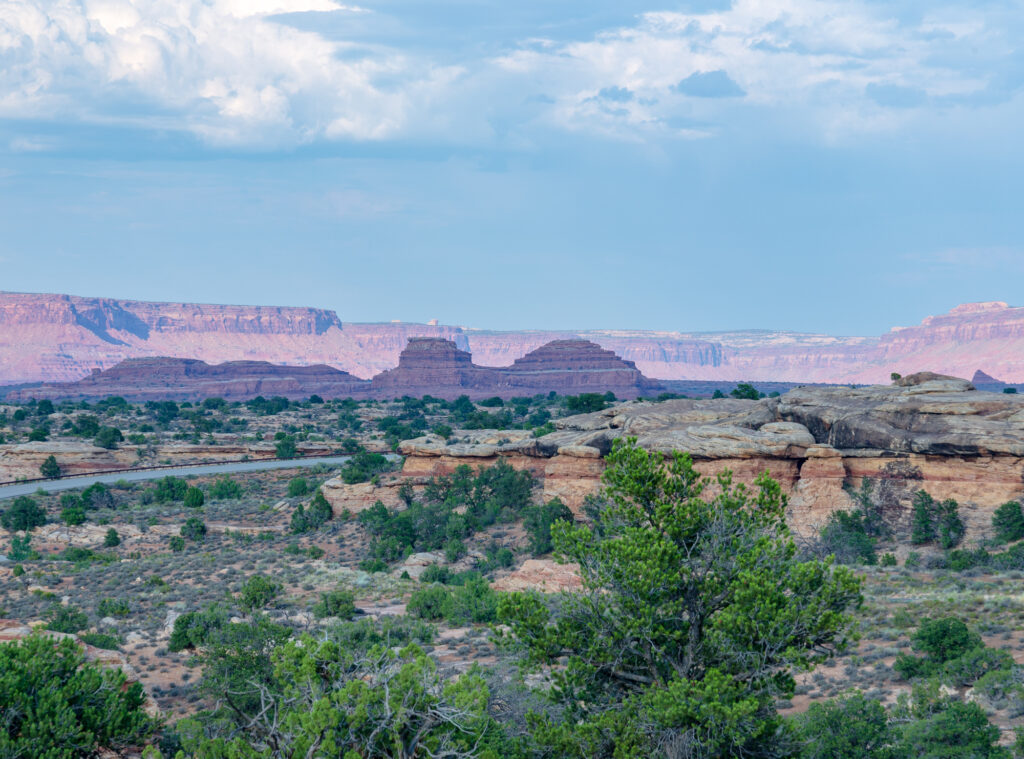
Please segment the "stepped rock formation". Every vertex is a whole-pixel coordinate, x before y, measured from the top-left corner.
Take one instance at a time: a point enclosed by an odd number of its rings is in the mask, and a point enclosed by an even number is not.
[[[95,370],[90,376],[73,383],[59,383],[12,392],[7,395],[9,400],[50,399],[92,400],[112,396],[121,396],[133,402],[173,398],[192,401],[213,397],[220,397],[230,400],[243,400],[260,396],[282,396],[291,399],[306,398],[315,393],[326,397],[359,396],[365,393],[370,383],[339,370],[323,365],[300,367],[281,366],[259,361],[234,361],[212,366],[200,360],[158,357],[128,359],[104,371]]]
[[[128,358],[162,356],[199,359],[211,363],[248,360],[303,366],[325,364],[366,379],[395,365],[410,336],[451,339],[460,350],[471,352],[478,366],[501,367],[554,340],[585,338],[633,363],[647,376],[668,380],[767,381],[837,383],[885,382],[891,372],[907,373],[928,370],[969,377],[977,368],[1010,383],[1024,383],[1024,310],[999,302],[962,305],[943,315],[927,318],[916,327],[897,328],[882,337],[839,337],[788,332],[757,331],[709,333],[607,330],[499,332],[420,324],[344,324],[333,311],[319,309],[139,302],[63,295],[0,293],[0,384],[73,381]]]
[[[305,398],[315,393],[323,397],[385,398],[430,395],[452,399],[464,394],[476,399],[499,395],[506,397],[555,391],[564,394],[613,391],[621,399],[659,391],[661,386],[646,379],[632,364],[585,340],[559,340],[542,347],[502,369],[473,365],[470,354],[459,349],[454,342],[441,338],[411,338],[399,357],[398,366],[366,381],[324,365],[305,367],[276,366],[266,362],[238,361],[212,366],[196,359],[154,358],[129,359],[74,383],[53,383],[7,392],[7,401],[38,399],[64,400],[97,399],[117,394],[133,402],[166,399],[191,400],[217,396],[232,400],[250,399],[260,395]]]
[[[794,530],[813,535],[834,509],[854,507],[843,486],[858,487],[865,478],[872,480],[904,524],[909,517],[909,501],[914,491],[923,488],[937,499],[957,498],[971,539],[990,535],[991,512],[1004,502],[1024,496],[1024,396],[976,391],[968,381],[923,372],[889,386],[798,388],[780,397],[759,400],[674,400],[661,403],[629,402],[596,413],[557,420],[555,432],[539,438],[502,431],[457,431],[449,444],[434,435],[403,442],[399,451],[406,456],[401,475],[357,499],[332,480],[323,490],[335,508],[356,511],[378,498],[397,505],[397,489],[404,480],[421,487],[430,476],[449,473],[459,464],[490,465],[502,458],[515,468],[529,470],[542,480],[545,499],[558,496],[578,514],[586,496],[599,490],[604,456],[617,438],[635,437],[643,448],[668,453],[676,450],[690,452],[699,471],[710,476],[729,468],[737,481],[751,483],[765,470],[778,480],[790,499],[788,518]]]

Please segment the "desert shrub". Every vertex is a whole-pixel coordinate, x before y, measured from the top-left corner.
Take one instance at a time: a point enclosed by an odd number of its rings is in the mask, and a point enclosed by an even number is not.
[[[604,394],[594,393],[584,393],[577,396],[565,396],[564,403],[567,413],[572,414],[577,414],[590,413],[602,410],[608,406],[610,400],[614,400],[614,396],[610,399]]]
[[[869,699],[858,692],[843,698],[820,703],[812,703],[803,717],[797,720],[797,725],[804,747],[800,759],[898,759],[899,754],[894,747],[899,737],[883,706],[877,699]]]
[[[988,673],[1003,670],[1009,670],[1014,664],[1013,658],[1008,652],[988,647],[977,647],[945,663],[942,669],[943,680],[956,687],[967,687],[972,685]]]
[[[121,541],[118,532],[113,528],[109,528],[105,534],[103,545],[108,548],[120,546]]]
[[[552,549],[551,528],[554,523],[560,520],[572,522],[573,516],[570,510],[557,497],[544,504],[530,507],[524,512],[524,526],[529,534],[531,551],[535,556],[550,553]]]
[[[144,710],[145,694],[139,682],[128,685],[123,672],[88,662],[73,640],[56,640],[35,634],[19,642],[0,644],[0,699],[4,717],[0,724],[0,753],[7,757],[38,757],[42,759],[68,759],[117,753],[125,746],[142,743],[157,727]]]
[[[904,567],[909,569],[912,568],[918,568],[921,564],[921,557],[919,553],[915,551],[908,552],[908,553],[904,563]]]
[[[40,472],[43,478],[58,478],[61,474],[61,469],[54,455],[49,455],[40,466]]]
[[[254,575],[249,578],[243,586],[238,601],[240,607],[249,612],[265,608],[273,603],[281,593],[283,587],[280,583],[262,575]]]
[[[730,391],[730,396],[737,399],[758,400],[762,395],[754,386],[748,383],[740,383]]]
[[[30,531],[36,527],[41,526],[46,523],[46,515],[42,508],[31,498],[27,496],[21,496],[14,499],[10,507],[0,513],[0,525],[10,531]]]
[[[450,578],[450,571],[447,567],[442,565],[432,564],[427,567],[421,574],[419,578],[419,582],[425,584],[438,583],[443,584],[447,584]]]
[[[229,621],[229,615],[226,609],[218,604],[214,604],[203,610],[182,614],[175,620],[167,647],[170,652],[177,652],[187,648],[194,649],[205,644],[212,632],[222,629]]]
[[[73,505],[64,508],[61,513],[61,518],[64,523],[70,526],[81,525],[86,521],[86,514],[84,508],[80,505]]]
[[[476,578],[465,582],[460,586],[455,586],[451,592],[444,607],[444,618],[453,625],[460,625],[472,623],[490,623],[496,621],[496,612],[499,594],[493,590],[484,578]]]
[[[289,435],[285,435],[276,441],[275,446],[275,454],[277,458],[284,459],[288,459],[295,458],[299,456],[297,445],[294,437]]]
[[[112,450],[117,448],[119,443],[124,441],[124,437],[120,430],[116,428],[108,426],[102,426],[98,431],[94,439],[94,445],[105,449]]]
[[[205,502],[205,497],[202,491],[197,487],[191,486],[186,489],[183,498],[183,505],[187,508],[193,509],[202,507]]]
[[[81,610],[71,605],[54,604],[49,608],[44,616],[47,630],[65,633],[76,633],[87,627],[89,623],[88,616]]]
[[[299,497],[309,493],[309,484],[305,477],[295,477],[288,482],[287,493],[289,497]]]
[[[22,538],[15,536],[11,538],[11,545],[7,553],[7,558],[11,561],[19,561],[34,560],[39,558],[39,554],[30,545],[31,537],[27,535]]]
[[[920,759],[945,759],[953,757],[970,757],[974,759],[1009,759],[1010,754],[1006,749],[998,745],[999,729],[990,723],[984,712],[977,703],[949,702],[945,707],[910,722],[905,726],[900,747],[903,755]]]
[[[255,414],[259,416],[275,415],[289,408],[290,403],[286,398],[278,396],[273,397],[269,400],[261,396],[260,396],[246,402],[247,408]]]
[[[879,566],[886,567],[895,567],[898,563],[896,558],[894,554],[890,553],[884,553],[879,559]]]
[[[431,621],[437,621],[443,619],[445,615],[445,607],[450,595],[450,590],[440,585],[432,585],[432,586],[414,591],[409,600],[406,607],[406,612],[414,617]]]
[[[293,512],[290,523],[290,529],[292,533],[299,534],[318,529],[333,517],[333,512],[322,491],[318,489],[310,504],[308,509],[300,503]]]
[[[185,538],[179,535],[180,536],[171,536],[169,539],[169,547],[172,552],[180,552],[184,550],[185,546]]]
[[[911,543],[920,544],[936,541],[944,549],[953,548],[961,542],[965,531],[964,525],[959,515],[958,502],[951,498],[941,502],[935,501],[925,490],[919,490],[914,494],[912,522]]]
[[[866,518],[861,510],[852,511],[836,511],[830,514],[828,522],[821,532],[822,549],[827,553],[835,555],[837,561],[844,564],[861,564],[874,565],[877,560],[875,548],[875,540],[868,532]]]
[[[241,498],[242,494],[242,486],[238,482],[226,476],[216,478],[209,488],[209,493],[211,498],[217,500],[229,500]]]
[[[182,538],[196,541],[201,541],[205,539],[208,529],[204,522],[200,519],[196,517],[187,518],[180,529],[180,534]]]
[[[452,427],[446,424],[438,424],[431,428],[431,432],[436,435],[447,441],[447,440],[451,438],[453,431]]]
[[[89,509],[96,509],[106,507],[111,507],[115,505],[114,499],[108,488],[102,483],[97,482],[84,489],[80,495],[82,505]]]
[[[1014,541],[1024,538],[1024,512],[1019,501],[1010,501],[997,508],[992,517],[992,525],[995,530],[997,540],[1005,542]]]
[[[313,608],[313,613],[316,618],[336,617],[343,619],[349,619],[355,614],[356,610],[352,593],[342,590],[335,590],[321,594],[320,599]]]
[[[377,558],[369,558],[360,561],[358,567],[363,571],[371,573],[387,572],[388,565],[384,560]]]
[[[905,679],[929,677],[939,674],[959,684],[976,672],[977,678],[994,668],[1003,668],[1000,664],[1005,658],[1002,652],[986,649],[979,635],[973,631],[961,620],[955,617],[945,617],[924,621],[911,637],[912,647],[924,656],[900,654],[892,668]]]
[[[159,503],[163,503],[179,501],[183,500],[189,488],[188,484],[185,480],[172,476],[167,476],[156,481],[154,488],[151,491],[153,499]]]
[[[963,571],[979,567],[987,566],[992,558],[984,548],[980,547],[974,550],[970,550],[958,549],[950,551],[947,557],[947,564],[949,569],[953,571]]]
[[[433,621],[444,619],[453,625],[465,625],[475,623],[489,623],[495,621],[499,594],[493,590],[485,579],[478,576],[467,579],[463,584],[449,587],[438,584],[419,589],[413,593],[407,606],[407,613],[421,619]]]
[[[97,614],[101,617],[126,617],[130,612],[130,607],[127,601],[123,599],[117,599],[103,598],[97,606]]]
[[[383,454],[361,451],[352,456],[341,469],[340,475],[345,483],[351,484],[369,481],[375,474],[391,470],[391,464]]]
[[[119,646],[119,641],[116,636],[110,634],[94,632],[88,632],[77,635],[79,639],[88,645],[105,650],[117,650]]]

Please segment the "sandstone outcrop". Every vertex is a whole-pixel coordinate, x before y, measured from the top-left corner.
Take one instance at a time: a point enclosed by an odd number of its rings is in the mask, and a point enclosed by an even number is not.
[[[62,295],[0,293],[0,383],[68,382],[134,357],[167,356],[199,359],[212,363],[253,359],[288,365],[326,364],[365,379],[394,366],[410,337],[435,337],[454,341],[458,349],[472,353],[478,366],[503,367],[554,340],[586,339],[632,363],[647,376],[665,380],[768,381],[838,383],[885,381],[891,372],[909,373],[929,369],[966,377],[979,369],[1010,384],[1024,382],[1024,310],[999,302],[967,304],[911,327],[895,328],[884,336],[847,337],[761,330],[707,333],[610,330],[493,332],[432,324],[344,324],[334,312],[323,309],[138,302]]]
[[[121,669],[125,674],[128,685],[139,681],[138,674],[130,664],[125,656],[120,651],[102,649],[83,643],[76,635],[39,629],[38,633],[56,639],[71,638],[81,647],[87,661],[94,662],[105,668],[114,668]],[[0,643],[17,642],[35,633],[34,626],[18,620],[0,619]],[[152,703],[148,705],[152,714]],[[42,628],[42,622],[37,625]]]
[[[912,493],[923,488],[938,499],[958,499],[971,537],[988,535],[992,510],[1006,501],[1024,496],[1024,396],[976,391],[968,381],[934,374],[918,374],[892,385],[855,388],[800,388],[780,397],[755,401],[731,399],[625,403],[594,413],[557,420],[557,431],[539,438],[513,432],[457,431],[451,444],[433,436],[403,442],[399,451],[406,457],[401,475],[391,486],[396,491],[402,476],[422,484],[428,476],[448,473],[460,464],[489,465],[501,459],[518,468],[529,470],[542,481],[544,497],[558,496],[578,515],[587,496],[599,490],[604,456],[618,438],[635,437],[642,447],[659,452],[687,451],[699,471],[710,476],[729,469],[737,482],[751,483],[766,470],[780,482],[790,499],[788,519],[796,531],[812,535],[834,510],[854,505],[845,488],[857,488],[865,478],[876,482],[905,507]]]

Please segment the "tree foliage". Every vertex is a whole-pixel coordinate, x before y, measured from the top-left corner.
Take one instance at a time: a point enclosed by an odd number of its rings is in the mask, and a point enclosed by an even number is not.
[[[713,482],[700,478],[687,454],[675,453],[669,459],[643,450],[633,440],[615,445],[604,473],[605,501],[593,526],[556,525],[553,531],[556,555],[580,565],[584,589],[562,597],[557,615],[537,595],[509,594],[499,601],[499,620],[510,626],[510,639],[525,648],[525,665],[545,668],[552,681],[551,697],[564,708],[564,721],[534,714],[536,737],[561,756],[587,757],[652,755],[668,752],[709,757],[778,755],[782,722],[775,709],[776,699],[794,692],[793,672],[813,666],[847,643],[848,609],[860,601],[860,583],[849,571],[825,561],[801,561],[783,518],[785,499],[778,484],[764,474],[753,491],[733,485],[727,473]]]
[[[46,759],[72,759],[97,755],[101,749],[114,750],[140,741],[152,733],[156,726],[143,710],[145,695],[140,684],[126,685],[124,675],[120,670],[104,669],[87,661],[75,642],[69,639],[56,640],[42,635],[33,635],[19,642],[0,644],[0,742],[0,756]]]

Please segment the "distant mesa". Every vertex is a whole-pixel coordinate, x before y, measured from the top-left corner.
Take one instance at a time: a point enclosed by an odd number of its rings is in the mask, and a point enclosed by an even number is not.
[[[326,309],[145,302],[63,295],[0,292],[0,385],[46,382],[70,383],[87,376],[94,368],[109,369],[126,359],[168,357],[200,360],[212,365],[238,361],[264,361],[274,365],[303,366],[323,364],[366,381],[395,366],[411,338],[439,338],[472,355],[471,364],[481,368],[509,369],[533,351],[561,340],[588,340],[634,366],[646,376],[674,382],[761,382],[855,384],[886,383],[892,371],[907,375],[924,370],[967,378],[978,368],[1007,383],[1024,383],[1024,309],[998,301],[964,304],[912,326],[898,327],[882,335],[851,337],[754,329],[723,332],[692,332],[637,330],[539,330],[491,331],[436,324],[343,322],[335,312]]]
[[[200,360],[163,357],[128,359],[109,369],[95,372],[74,383],[53,383],[11,391],[6,399],[23,402],[31,399],[72,400],[93,399],[116,395],[132,401],[163,400],[194,400],[213,396],[242,401],[261,395],[298,399],[315,394],[325,397],[386,398],[429,395],[451,399],[464,394],[476,399],[495,396],[529,395],[554,391],[563,394],[613,391],[618,398],[633,398],[665,389],[660,384],[645,377],[633,364],[587,340],[557,340],[532,351],[508,367],[493,368],[475,365],[470,354],[448,339],[413,337],[399,356],[398,365],[367,381],[324,365],[301,367],[284,366],[258,361],[234,361],[212,366]]]

